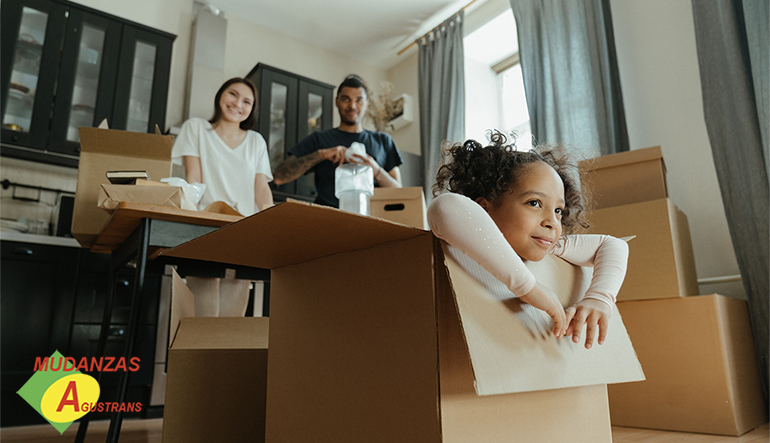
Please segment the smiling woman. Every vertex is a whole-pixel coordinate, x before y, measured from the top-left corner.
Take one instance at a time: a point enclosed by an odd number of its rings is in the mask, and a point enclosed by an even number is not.
[[[255,126],[257,90],[248,79],[234,78],[224,83],[215,96],[214,116],[208,121],[198,118],[193,118],[185,122],[175,142],[172,157],[183,161],[188,183],[206,183],[206,190],[198,206],[201,209],[217,201],[223,201],[247,217],[273,203],[272,196],[268,183],[273,179],[268,158],[267,146],[263,137],[251,129]]]

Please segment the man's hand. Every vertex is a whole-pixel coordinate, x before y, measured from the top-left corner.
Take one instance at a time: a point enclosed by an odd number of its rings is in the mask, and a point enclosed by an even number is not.
[[[321,160],[328,160],[335,163],[339,166],[345,162],[345,152],[347,148],[343,146],[339,145],[339,146],[323,149],[318,150],[319,155]]]
[[[538,309],[545,311],[552,319],[554,323],[553,333],[558,338],[562,337],[565,333],[568,324],[566,319],[565,312],[560,302],[555,294],[538,284],[536,284],[531,291],[526,294],[519,297],[519,300],[529,304]]]
[[[593,299],[583,299],[575,305],[566,309],[566,320],[568,325],[565,335],[567,336],[572,335],[572,339],[574,343],[579,343],[582,330],[585,324],[586,330],[585,348],[590,349],[593,344],[598,326],[598,344],[600,345],[604,343],[607,333],[609,320],[611,313],[611,308],[605,303],[601,301]]]

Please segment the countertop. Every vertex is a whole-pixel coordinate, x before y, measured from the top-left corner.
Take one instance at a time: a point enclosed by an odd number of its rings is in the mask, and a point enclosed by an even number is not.
[[[0,231],[0,241],[10,241],[26,243],[40,244],[58,246],[81,248],[80,244],[74,238],[29,234],[13,231]]]

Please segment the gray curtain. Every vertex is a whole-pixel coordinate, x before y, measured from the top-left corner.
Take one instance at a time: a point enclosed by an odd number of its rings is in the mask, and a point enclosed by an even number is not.
[[[609,0],[510,0],[517,27],[521,64],[532,133],[537,142],[570,144],[581,148],[599,151],[602,155],[629,150],[629,146],[612,27]]]
[[[768,301],[770,289],[768,285],[768,252],[770,241],[768,233],[768,160],[767,147],[768,11],[767,0],[692,0],[692,4],[706,125],[713,154],[724,207],[743,282],[748,298],[756,349],[766,398],[768,377]]]
[[[419,44],[418,82],[420,115],[421,152],[423,157],[426,198],[431,199],[430,188],[433,184],[441,156],[441,146],[443,141],[459,142],[463,141],[465,119],[463,26],[464,12],[460,11],[423,38]]]

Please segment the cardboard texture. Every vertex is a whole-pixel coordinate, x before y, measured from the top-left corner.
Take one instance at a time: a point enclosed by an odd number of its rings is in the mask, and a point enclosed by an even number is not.
[[[119,206],[121,202],[143,203],[161,206],[165,206],[182,209],[191,209],[189,208],[183,208],[183,192],[181,187],[164,186],[120,185],[103,184],[101,186],[98,198],[98,207],[110,213]]]
[[[594,209],[598,209],[623,205],[664,198],[668,197],[666,177],[666,169],[660,146],[657,146],[598,157],[580,162],[578,167],[585,172],[584,183],[592,196]]]
[[[182,442],[186,443],[233,442],[264,442],[267,374],[268,318],[258,317],[237,318],[183,317],[192,312],[192,294],[175,272],[172,287],[172,324],[170,328],[172,339],[169,351],[162,439],[164,443]]]
[[[461,324],[455,307],[463,317],[463,304],[455,301],[456,294],[474,289],[452,277],[450,285],[440,244],[430,232],[314,205],[288,201],[168,251],[164,254],[272,269],[271,282],[270,350],[266,427],[266,441],[362,442],[418,441],[423,442],[461,442],[472,428],[475,441],[507,441],[517,433],[533,435],[533,441],[546,442],[566,441],[611,442],[604,379],[588,373],[569,382],[580,387],[561,389],[571,359],[596,359],[596,367],[613,365],[598,353],[582,352],[562,339],[539,337],[535,340],[527,328],[506,329],[507,323]],[[518,364],[530,359],[532,351],[520,343],[543,342],[552,358],[545,363],[559,367],[545,373],[534,393],[529,385],[514,386],[504,380],[502,367],[484,376],[481,390],[497,384],[502,395],[481,396],[468,388],[479,385],[478,373],[495,362],[470,360],[478,343],[465,339],[473,334],[501,337],[507,334],[506,343],[496,343],[497,349]],[[618,344],[615,367],[621,373],[607,378],[629,382],[643,377],[628,341],[626,348]],[[498,303],[496,314],[511,312],[505,303]],[[496,411],[492,416],[479,417],[479,410]],[[609,333],[621,339],[624,331],[614,330]],[[302,228],[312,219],[314,230]],[[564,416],[553,416],[552,411],[564,411]],[[543,405],[543,409],[532,409],[533,404]]]
[[[646,382],[609,386],[610,408],[613,425],[738,436],[768,421],[767,412],[763,397],[747,305],[745,301],[714,294],[680,299],[653,300],[624,302],[618,305],[645,371]]]
[[[396,188],[382,188],[378,187],[374,189],[374,194],[370,199],[370,215],[376,217],[414,227],[422,229],[429,229],[427,221],[427,210],[422,188],[418,187]]]
[[[673,204],[668,198],[592,211],[589,215],[590,233],[605,234],[620,237],[635,235],[635,239],[629,242],[629,258],[627,275],[618,296],[618,301],[650,299],[691,296],[699,293],[694,259],[688,223],[686,215]]]
[[[104,173],[113,170],[146,170],[151,178],[160,178],[171,176],[171,151],[173,144],[173,136],[167,136],[106,129],[80,127],[79,131],[81,143],[78,176],[71,232],[82,247],[90,248],[110,217],[108,213],[98,208],[98,198],[101,184],[110,184]]]

